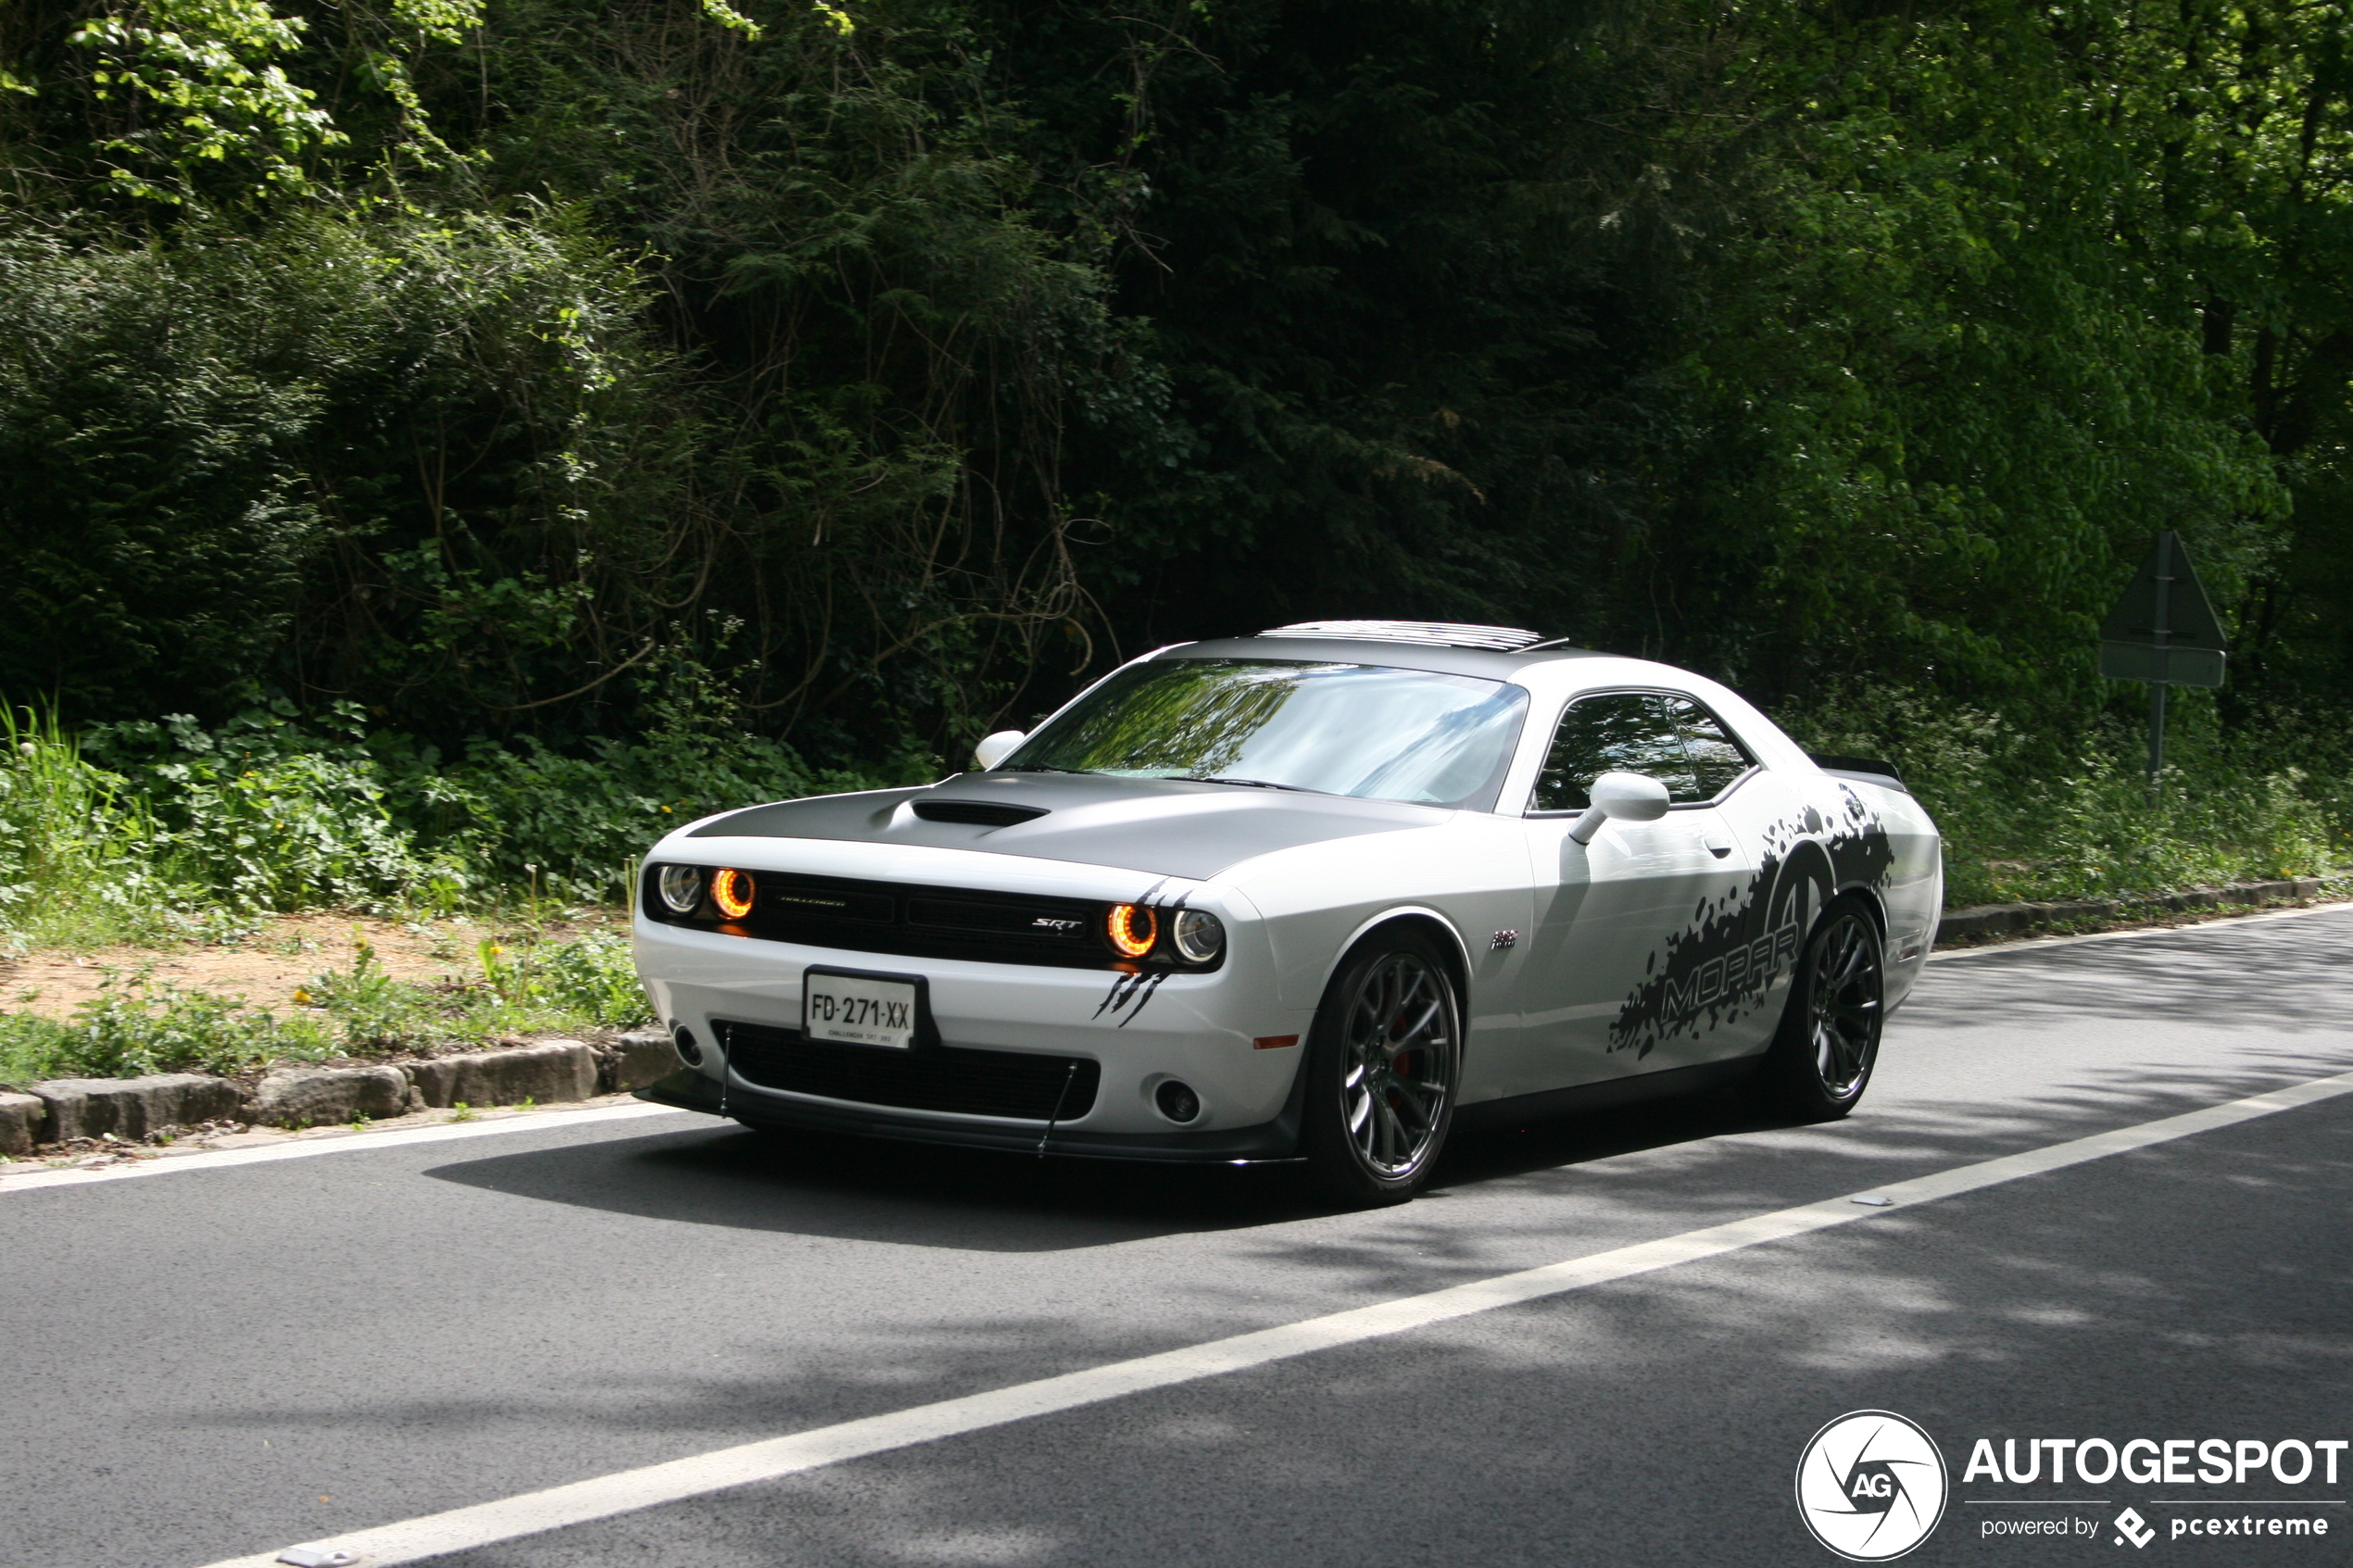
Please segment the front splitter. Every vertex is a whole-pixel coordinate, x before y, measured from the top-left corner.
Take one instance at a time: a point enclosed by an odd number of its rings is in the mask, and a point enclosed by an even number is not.
[[[635,1092],[636,1098],[670,1107],[726,1116],[754,1127],[785,1127],[859,1136],[1047,1156],[1167,1163],[1243,1165],[1301,1161],[1295,1104],[1273,1121],[1243,1128],[1196,1133],[1109,1134],[1041,1126],[1037,1130],[948,1123],[895,1115],[887,1108],[841,1105],[777,1093],[731,1080],[722,1103],[721,1086],[698,1071],[684,1068]]]

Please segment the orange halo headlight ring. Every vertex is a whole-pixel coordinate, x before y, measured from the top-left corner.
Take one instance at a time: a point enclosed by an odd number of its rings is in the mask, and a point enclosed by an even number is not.
[[[730,920],[740,920],[751,910],[755,895],[755,884],[750,873],[728,867],[713,873],[711,884],[711,898],[723,916]]]
[[[1131,904],[1117,904],[1109,909],[1105,931],[1114,950],[1124,958],[1139,959],[1152,951],[1159,935],[1158,913],[1152,909]]]

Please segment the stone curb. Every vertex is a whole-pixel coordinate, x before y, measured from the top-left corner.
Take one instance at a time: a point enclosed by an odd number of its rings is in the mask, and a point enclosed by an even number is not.
[[[589,1047],[577,1041],[559,1040],[525,1047],[400,1064],[426,1107],[443,1108],[460,1103],[484,1106],[518,1103],[526,1099],[547,1104],[590,1098],[598,1090],[598,1062]]]
[[[397,1116],[423,1105],[402,1069],[390,1065],[353,1069],[288,1068],[269,1072],[247,1098],[237,1119],[258,1125],[296,1128],[352,1122],[362,1115],[371,1120]]]
[[[239,1117],[244,1095],[236,1081],[205,1074],[173,1073],[126,1079],[82,1079],[53,1081],[31,1085],[31,1093],[44,1102],[47,1111],[40,1142],[57,1142],[109,1135],[133,1142],[163,1128]]]
[[[389,1117],[425,1108],[572,1102],[640,1087],[675,1070],[678,1064],[666,1032],[638,1030],[599,1047],[569,1039],[371,1068],[276,1068],[249,1089],[232,1079],[191,1073],[114,1080],[64,1080],[34,1084],[28,1094],[0,1094],[0,1154],[21,1158],[35,1146],[110,1134],[133,1141],[164,1128],[220,1120],[298,1128]]]
[[[18,1158],[30,1155],[33,1146],[38,1141],[48,1114],[46,1104],[36,1096],[0,1092],[0,1155]]]
[[[1937,930],[1934,945],[1943,946],[1986,937],[2023,933],[2076,922],[2109,919],[2128,910],[2164,909],[2183,910],[2228,905],[2266,905],[2318,897],[2325,888],[2322,879],[2303,878],[2208,887],[2124,899],[2034,902],[1984,906],[1944,912]]]
[[[649,1028],[625,1034],[610,1043],[594,1047],[598,1068],[598,1094],[618,1093],[646,1085],[677,1070],[681,1063],[667,1030]]]

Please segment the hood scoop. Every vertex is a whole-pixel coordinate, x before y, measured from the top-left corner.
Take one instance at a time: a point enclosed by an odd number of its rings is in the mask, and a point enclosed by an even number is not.
[[[914,815],[926,821],[977,825],[997,828],[1011,826],[1050,814],[1047,809],[1012,803],[952,798],[922,798],[911,803]]]

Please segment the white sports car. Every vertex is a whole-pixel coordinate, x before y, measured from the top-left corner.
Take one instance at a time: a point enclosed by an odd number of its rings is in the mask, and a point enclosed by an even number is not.
[[[1852,759],[1811,758],[1732,691],[1670,666],[1549,645],[1512,629],[1400,622],[1324,622],[1164,648],[1111,672],[1029,733],[988,736],[970,771],[931,785],[786,801],[714,815],[665,836],[645,862],[634,927],[637,965],[684,1065],[641,1095],[761,1127],[796,1127],[1063,1155],[1227,1162],[1305,1160],[1336,1197],[1365,1204],[1405,1198],[1424,1182],[1453,1125],[1694,1089],[1750,1074],[1796,1114],[1834,1118],[1855,1106],[1871,1075],[1885,1015],[1915,982],[1935,933],[1943,884],[1938,831],[1889,767]]]

